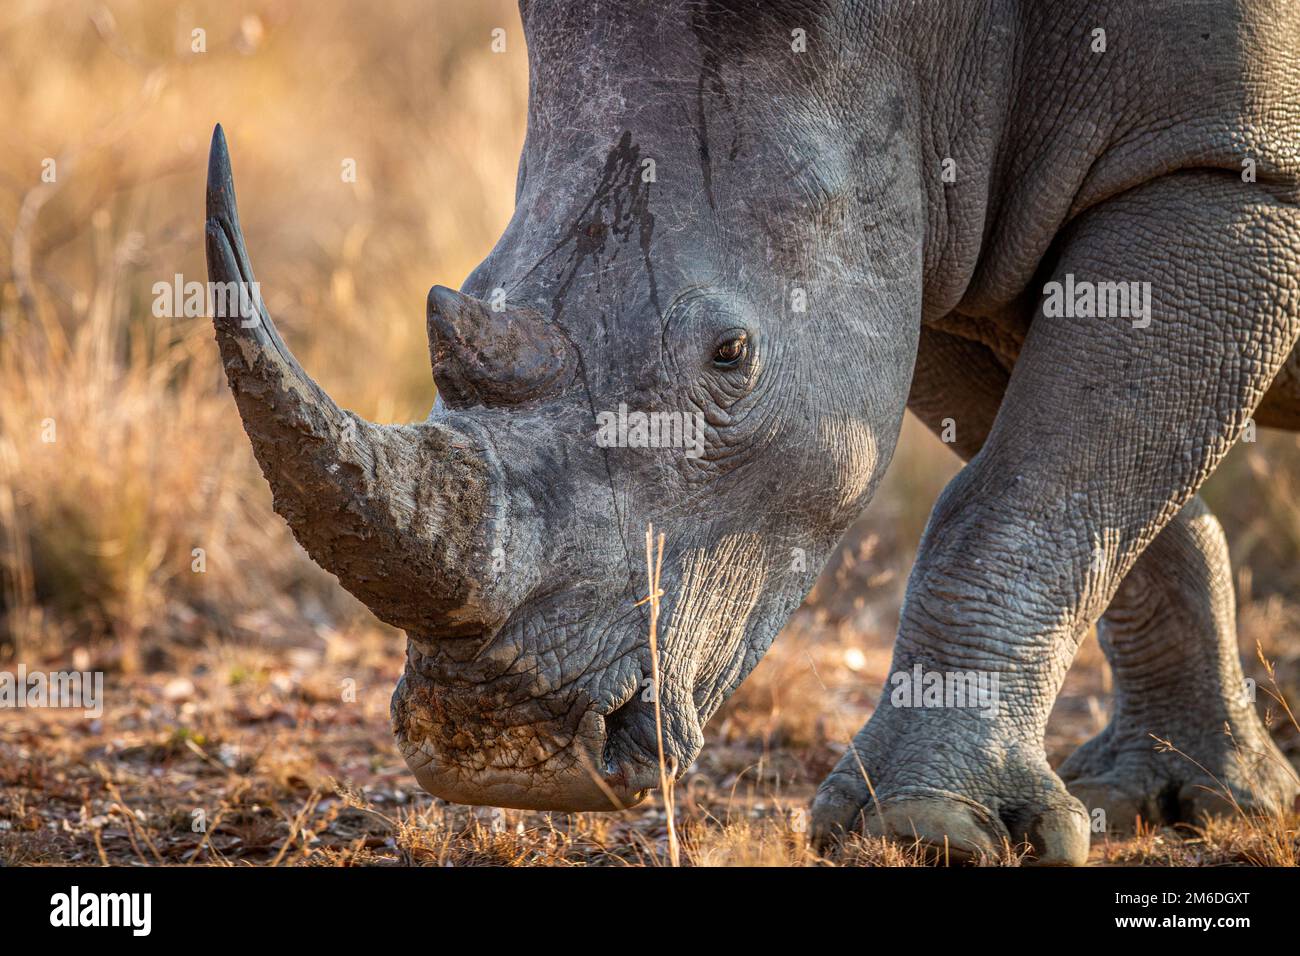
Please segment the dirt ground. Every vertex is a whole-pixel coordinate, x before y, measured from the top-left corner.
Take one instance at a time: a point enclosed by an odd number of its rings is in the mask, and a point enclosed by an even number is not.
[[[22,709],[8,714],[0,737],[0,863],[287,865],[669,865],[666,815],[659,796],[623,813],[549,814],[447,805],[418,790],[394,746],[388,729],[388,699],[402,664],[402,637],[378,626],[341,633],[324,628],[265,645],[264,621],[250,620],[243,639],[147,651],[143,672],[127,675],[82,652],[75,665],[108,668],[105,714],[92,720],[75,711]],[[918,865],[920,851],[856,838],[832,861],[815,854],[806,841],[807,806],[817,783],[839,757],[844,742],[870,712],[889,666],[889,641],[849,626],[833,627],[812,607],[801,610],[755,673],[706,730],[707,748],[673,794],[684,865]],[[1189,865],[1278,863],[1278,837],[1297,852],[1296,819],[1283,823],[1224,820],[1205,829],[1149,830],[1132,839],[1095,842],[1093,864]],[[1103,725],[1107,687],[1101,654],[1092,638],[1083,649],[1053,716],[1048,746],[1054,762]],[[1245,635],[1277,625],[1266,608],[1245,614]],[[1293,761],[1300,750],[1300,734],[1278,735]]]

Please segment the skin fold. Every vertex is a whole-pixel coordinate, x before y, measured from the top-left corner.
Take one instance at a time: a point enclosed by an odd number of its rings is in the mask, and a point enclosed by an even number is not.
[[[459,802],[551,809],[604,809],[631,804],[658,782],[655,694],[669,767],[684,774],[703,744],[702,727],[762,656],[887,468],[907,406],[969,461],[936,503],[908,585],[892,673],[977,674],[997,687],[997,708],[880,706],[817,794],[814,835],[826,846],[850,828],[924,839],[974,857],[1024,842],[1037,863],[1083,863],[1095,829],[1184,820],[1219,809],[1201,787],[1213,773],[1246,805],[1286,806],[1297,787],[1243,692],[1225,542],[1197,491],[1257,408],[1262,424],[1300,424],[1296,339],[1300,332],[1300,11],[1280,0],[1038,0],[590,3],[523,1],[520,10],[530,58],[530,103],[513,219],[459,292],[435,287],[426,308],[438,402],[426,423],[381,428],[335,408],[291,358],[263,309],[253,324],[215,320],[229,379],[278,507],[315,559],[409,638],[408,665],[393,699],[393,726],[407,763],[429,792]],[[1096,622],[1118,688],[1111,725],[1054,772],[1042,748],[1046,720],[1078,644]],[[209,267],[214,281],[251,281],[221,134],[209,178]],[[1048,283],[1145,283],[1146,314],[1060,314],[1045,303]],[[676,413],[699,425],[698,442],[651,446],[600,439],[600,421],[619,410]],[[657,686],[650,683],[644,535],[648,524],[665,535]],[[1168,738],[1202,765],[1154,749],[1150,734]]]

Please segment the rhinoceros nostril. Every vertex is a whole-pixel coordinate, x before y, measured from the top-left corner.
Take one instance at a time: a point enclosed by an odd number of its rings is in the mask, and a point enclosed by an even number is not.
[[[605,717],[606,738],[602,762],[608,774],[641,777],[647,768],[658,770],[658,747],[653,700],[643,700],[639,691]],[[676,761],[669,753],[665,727],[665,760]]]

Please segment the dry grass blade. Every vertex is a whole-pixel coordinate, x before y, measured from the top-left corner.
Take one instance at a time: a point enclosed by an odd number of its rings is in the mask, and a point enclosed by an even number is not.
[[[674,867],[680,866],[680,851],[676,830],[673,788],[677,769],[675,765],[670,770],[665,759],[660,688],[660,664],[658,646],[658,625],[662,592],[660,586],[665,536],[661,533],[655,538],[652,525],[647,525],[645,543],[650,612],[649,641],[652,671],[652,684],[660,782],[666,820],[670,864]]]
[[[298,812],[292,820],[289,833],[277,854],[270,865],[275,868],[281,863],[293,841],[297,838],[303,827],[305,821],[315,809],[322,795],[318,792],[313,792],[308,797]],[[304,843],[303,850],[304,854],[309,851]]]

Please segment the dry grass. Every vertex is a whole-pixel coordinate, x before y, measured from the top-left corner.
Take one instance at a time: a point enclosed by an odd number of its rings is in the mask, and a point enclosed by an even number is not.
[[[0,724],[0,862],[660,865],[670,861],[667,821],[658,803],[608,816],[469,811],[419,795],[390,741],[386,701],[401,667],[401,644],[308,560],[275,515],[226,390],[206,320],[153,316],[154,283],[203,279],[202,202],[208,132],[221,120],[231,141],[245,227],[270,309],[305,366],[342,404],[381,422],[422,418],[433,398],[423,332],[423,297],[432,283],[455,285],[489,250],[510,214],[526,87],[524,51],[513,3],[285,2],[161,4],[32,1],[0,7],[0,98],[7,112],[0,130],[0,664],[105,670],[109,707],[97,722],[54,711],[16,710]],[[931,502],[957,466],[954,457],[909,420],[899,455],[872,508],[765,661],[707,729],[708,747],[676,793],[682,862],[693,865],[821,864],[805,840],[807,800],[878,699],[906,571]],[[1242,642],[1278,662],[1278,685],[1300,701],[1300,456],[1293,436],[1268,436],[1234,453],[1206,493],[1227,525],[1242,592]],[[1097,848],[1097,862],[1188,863],[1294,861],[1294,820],[1261,827],[1230,820],[1186,836],[1164,831]],[[1053,760],[1099,729],[1109,688],[1093,641],[1083,649],[1048,729]],[[922,862],[921,850],[855,839],[839,862],[901,866]],[[1278,722],[1278,739],[1294,761],[1300,732]],[[490,29],[508,29],[507,53],[490,52]],[[191,30],[206,29],[206,53],[190,52]],[[358,182],[342,181],[341,162],[356,159]],[[54,183],[40,178],[47,158],[56,162]]]
[[[393,745],[387,722],[387,700],[402,665],[401,644],[388,632],[363,625],[308,647],[260,648],[227,641],[172,651],[164,670],[110,677],[107,712],[96,722],[59,710],[18,710],[0,735],[0,863],[263,865],[672,865],[667,820],[660,800],[616,814],[551,814],[446,805],[417,790]],[[885,664],[864,666],[828,633],[819,636],[813,612],[807,610],[707,731],[708,746],[676,791],[681,864],[694,866],[825,865],[914,866],[937,862],[926,849],[855,836],[834,860],[819,856],[808,844],[808,803],[816,784],[837,759],[846,736],[871,708],[866,695],[883,681]],[[1098,865],[1295,865],[1298,820],[1293,816],[1265,821],[1242,815],[1195,828],[1150,830],[1131,840],[1108,840],[1093,848]],[[822,679],[803,706],[773,706],[772,689],[787,675],[813,671],[811,656]],[[825,715],[836,699],[857,702],[840,729],[819,730],[813,714]],[[1091,731],[1072,721],[1056,729],[1074,745]],[[888,635],[869,635],[878,659]],[[1016,861],[1017,848],[1008,848],[1002,865]],[[1065,700],[1076,705],[1083,691],[1076,689]]]
[[[223,633],[257,632],[263,619],[343,618],[357,609],[295,546],[271,506],[226,391],[206,319],[152,315],[156,282],[204,280],[202,202],[207,140],[214,122],[223,120],[233,147],[245,222],[270,307],[304,362],[342,404],[381,421],[422,418],[434,398],[424,340],[423,297],[434,282],[456,283],[485,254],[509,216],[526,87],[524,53],[510,4],[391,5],[385,16],[342,3],[253,5],[239,18],[225,4],[205,3],[186,20],[170,4],[21,3],[0,10],[0,39],[7,52],[0,80],[7,115],[0,161],[0,505],[4,638],[26,654],[102,640],[113,643],[128,667],[144,631],[170,637],[197,612]],[[499,22],[516,30],[507,54],[492,54],[488,30]],[[207,52],[190,53],[191,29],[206,28]],[[341,163],[356,160],[358,182],[343,182]],[[195,548],[203,548],[206,573],[193,572]],[[46,159],[54,160],[54,182],[41,181]]]

